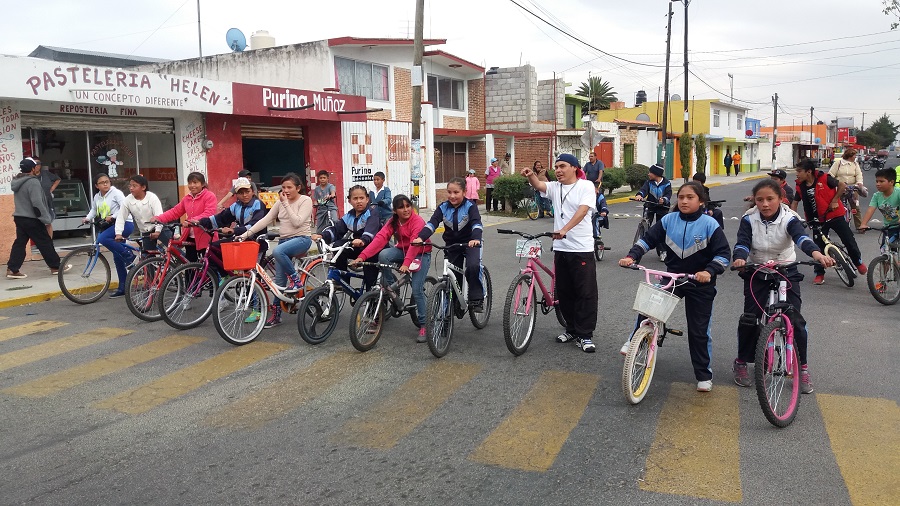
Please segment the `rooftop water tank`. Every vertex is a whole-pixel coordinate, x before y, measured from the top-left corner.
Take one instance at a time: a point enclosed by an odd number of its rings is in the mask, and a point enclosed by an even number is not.
[[[647,101],[647,95],[645,91],[641,90],[637,92],[635,100],[635,107],[639,106]]]
[[[250,49],[252,50],[268,48],[275,46],[275,38],[269,34],[269,32],[265,30],[258,30],[251,35],[250,40]]]

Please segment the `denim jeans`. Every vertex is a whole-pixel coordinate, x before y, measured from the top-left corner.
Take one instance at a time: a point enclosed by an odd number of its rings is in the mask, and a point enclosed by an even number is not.
[[[412,273],[411,284],[413,301],[415,301],[420,328],[425,322],[426,302],[426,295],[424,289],[424,284],[430,268],[431,258],[431,252],[421,254],[420,259],[421,265],[418,271]],[[401,264],[405,256],[404,252],[400,248],[390,247],[381,251],[378,257],[378,262],[386,264]],[[395,282],[396,278],[391,270],[386,270],[382,273],[385,283],[389,285]]]
[[[292,260],[293,256],[307,253],[312,243],[310,236],[296,236],[289,238],[279,240],[279,244],[274,249],[272,255],[276,263],[276,270],[275,283],[280,287],[285,287],[287,283],[287,275],[297,275]]]
[[[126,260],[131,258],[131,250],[122,243],[115,241],[115,226],[110,226],[101,232],[98,237],[100,244],[107,248],[112,253],[119,280],[119,290],[124,290],[126,282],[127,272]],[[121,236],[128,238],[134,230],[134,222],[126,222]]]

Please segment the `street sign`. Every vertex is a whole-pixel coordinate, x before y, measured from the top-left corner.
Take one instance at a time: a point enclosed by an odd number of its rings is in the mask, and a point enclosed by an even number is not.
[[[781,145],[781,141],[777,141],[773,144],[777,147]]]

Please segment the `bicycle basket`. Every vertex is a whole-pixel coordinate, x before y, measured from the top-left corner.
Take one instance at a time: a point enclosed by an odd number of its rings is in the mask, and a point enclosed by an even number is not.
[[[636,311],[648,317],[653,318],[665,323],[671,315],[678,303],[680,298],[669,292],[644,282],[641,282],[638,286],[633,308]]]
[[[255,241],[246,241],[242,242],[221,243],[223,265],[226,271],[230,271],[251,270],[256,266],[259,249],[259,244]]]

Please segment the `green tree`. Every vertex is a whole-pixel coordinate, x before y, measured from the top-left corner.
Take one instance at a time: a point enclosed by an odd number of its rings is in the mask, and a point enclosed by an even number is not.
[[[891,30],[896,29],[900,24],[900,0],[882,0],[883,6],[883,13],[896,19],[891,24]]]
[[[697,164],[697,172],[705,172],[705,169],[708,157],[706,147],[706,138],[704,134],[698,134],[694,141]]]
[[[900,125],[896,125],[892,123],[886,113],[873,123],[868,130],[875,134],[878,139],[878,148],[885,148],[889,145],[894,142],[900,130]]]
[[[609,82],[603,81],[600,77],[594,76],[590,76],[587,82],[582,82],[576,94],[586,97],[590,99],[590,103],[582,105],[582,114],[586,114],[591,110],[602,110],[609,109],[611,102],[617,101],[617,96]]]
[[[867,130],[862,130],[857,133],[857,143],[869,147],[875,147],[879,142],[875,134]]]
[[[692,141],[690,133],[685,132],[680,136],[678,145],[679,149],[679,156],[682,167],[681,168],[681,177],[687,180],[691,177]]]

